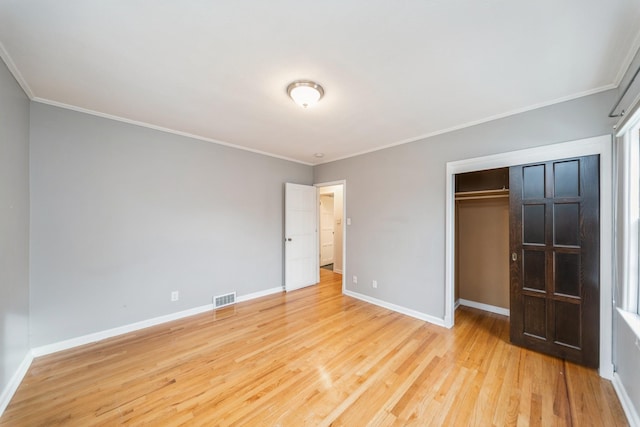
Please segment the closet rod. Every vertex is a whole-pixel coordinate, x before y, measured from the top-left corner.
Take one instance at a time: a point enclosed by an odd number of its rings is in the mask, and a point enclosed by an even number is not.
[[[462,197],[483,196],[492,195],[490,196],[497,195],[504,195],[508,196],[510,190],[506,188],[500,189],[483,190],[467,191],[459,191],[454,193],[456,198]]]
[[[623,109],[620,114],[614,114],[615,110],[617,109],[620,104],[622,100],[626,95],[629,90],[640,72],[640,65],[628,83],[611,110],[609,114],[609,118],[621,117],[625,115],[625,110]]]
[[[498,194],[494,195],[489,195],[467,196],[456,196],[455,199],[456,201],[469,200],[490,199],[509,198],[509,194]]]

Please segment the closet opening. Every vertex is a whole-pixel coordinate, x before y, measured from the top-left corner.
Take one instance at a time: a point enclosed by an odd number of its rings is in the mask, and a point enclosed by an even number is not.
[[[460,305],[467,306],[503,315],[509,316],[510,292],[509,259],[509,168],[499,168],[455,174],[455,278],[454,299],[456,308]]]

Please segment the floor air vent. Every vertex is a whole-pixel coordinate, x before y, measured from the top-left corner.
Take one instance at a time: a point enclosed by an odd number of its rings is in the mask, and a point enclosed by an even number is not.
[[[236,292],[232,292],[224,295],[214,297],[214,309],[220,308],[226,306],[234,304],[236,301]]]

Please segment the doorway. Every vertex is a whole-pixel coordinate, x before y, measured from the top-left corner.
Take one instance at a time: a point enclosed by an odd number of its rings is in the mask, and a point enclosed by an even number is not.
[[[598,156],[577,157],[456,175],[456,299],[460,304],[510,316],[510,339],[511,343],[595,368],[598,362],[599,274],[598,270],[599,248],[598,235],[590,231],[598,228],[599,209],[597,203],[599,199]]]
[[[614,249],[612,227],[612,195],[610,189],[612,185],[611,135],[601,136],[489,156],[456,161],[446,163],[446,199],[445,304],[443,323],[448,327],[454,327],[455,257],[455,211],[454,176],[460,173],[520,165],[557,159],[594,155],[600,155],[599,180],[602,191],[599,203],[601,215],[598,229],[602,254],[612,253]],[[613,375],[613,368],[610,342],[612,338],[612,310],[610,302],[612,298],[612,257],[601,256],[599,262],[600,277],[599,338],[599,372],[601,376],[611,379]]]
[[[335,228],[340,226],[340,219],[337,219],[334,210],[334,193],[323,193],[320,188],[319,203],[319,214],[320,218],[319,231],[319,249],[320,259],[319,266],[328,270],[334,271],[334,256],[337,248],[335,242]]]
[[[458,305],[467,306],[503,315],[509,316],[509,168],[495,169],[455,174],[455,223],[456,249],[455,300]]]
[[[326,183],[316,184],[318,195],[319,206],[318,213],[318,223],[319,237],[318,241],[319,265],[320,269],[330,270],[338,274],[342,274],[342,283],[343,291],[345,286],[344,275],[346,258],[345,253],[346,230],[345,217],[346,208],[345,201],[346,183],[343,181],[335,181]]]

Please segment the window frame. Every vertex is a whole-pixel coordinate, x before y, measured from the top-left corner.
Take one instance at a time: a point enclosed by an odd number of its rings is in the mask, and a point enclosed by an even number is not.
[[[636,110],[621,129],[616,133],[620,146],[618,153],[618,194],[620,198],[619,207],[621,211],[618,218],[622,220],[618,227],[617,237],[622,241],[621,250],[622,261],[619,265],[619,300],[616,305],[625,312],[640,320],[640,110]]]
[[[632,186],[633,196],[635,198],[630,201],[634,204],[630,213],[632,222],[631,226],[635,228],[634,232],[635,240],[635,251],[634,258],[635,264],[634,268],[635,274],[635,279],[633,283],[630,283],[629,296],[630,301],[627,309],[640,317],[640,117],[634,117],[636,123],[629,132],[630,144],[632,153],[630,159],[633,176]]]

